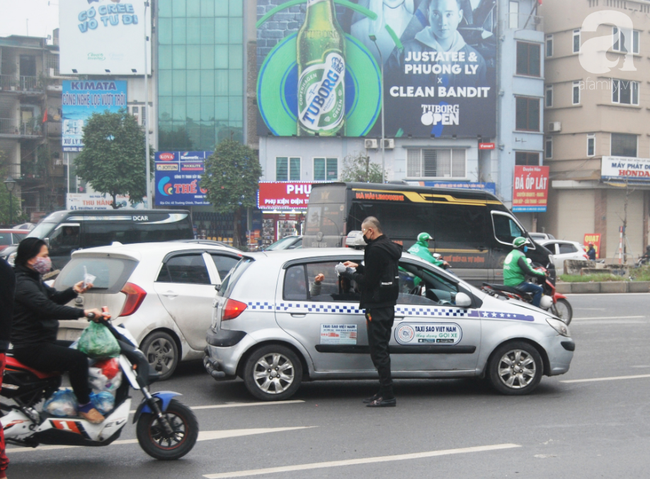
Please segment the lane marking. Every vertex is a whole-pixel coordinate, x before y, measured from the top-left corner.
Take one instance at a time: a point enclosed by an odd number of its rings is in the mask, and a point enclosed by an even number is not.
[[[263,434],[314,428],[318,426],[305,426],[303,427],[262,428],[248,429],[222,430],[208,431],[200,431],[197,441],[203,441],[239,437],[253,435]],[[46,445],[44,446],[39,446],[35,449],[30,447],[23,447],[7,448],[6,451],[13,453],[32,451],[46,451],[62,449],[77,448],[81,449],[88,446],[70,446]],[[119,445],[139,444],[137,439],[129,439],[127,440],[116,440],[108,446]]]
[[[513,444],[498,444],[494,445],[432,451],[398,455],[373,457],[305,464],[261,469],[257,469],[204,475],[203,477],[210,479],[216,479],[242,477],[278,473],[308,470],[327,468],[368,464],[419,459],[440,456],[469,453],[500,450],[523,447],[521,445]]]
[[[304,403],[304,400],[289,400],[287,401],[272,401],[249,403],[228,403],[220,405],[216,405],[200,406],[191,407],[192,410],[212,409],[225,408],[244,407],[267,406],[278,405],[295,404]]]
[[[589,296],[593,297],[595,296],[600,297],[604,296],[608,297],[615,296],[630,296],[643,295],[648,296],[648,292],[641,292],[637,293],[568,293],[565,295],[570,297],[577,296]]]
[[[618,380],[637,379],[650,378],[650,374],[643,375],[638,375],[622,376],[614,377],[596,378],[586,379],[564,380],[559,381],[562,383],[581,383],[592,382],[611,381]]]

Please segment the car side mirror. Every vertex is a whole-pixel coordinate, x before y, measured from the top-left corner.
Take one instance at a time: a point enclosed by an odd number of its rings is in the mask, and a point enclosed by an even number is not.
[[[217,291],[220,291],[221,285],[221,283],[216,284],[214,285],[214,289]]]
[[[46,238],[43,239],[43,240],[46,244],[48,247],[49,249],[50,245],[50,238],[48,237]]]
[[[460,292],[456,294],[455,301],[455,305],[459,307],[466,308],[471,306],[472,302],[471,298],[465,293],[461,292]]]

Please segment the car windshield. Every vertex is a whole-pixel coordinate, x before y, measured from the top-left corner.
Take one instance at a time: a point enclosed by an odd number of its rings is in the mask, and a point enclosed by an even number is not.
[[[117,293],[121,290],[139,262],[130,259],[95,256],[89,256],[77,255],[65,266],[57,278],[55,286],[57,290],[64,290],[83,280],[86,273],[95,277],[93,290],[106,290],[101,292],[112,294]]]
[[[35,237],[41,239],[47,238],[58,223],[50,222],[41,222],[29,233],[28,237]]]
[[[290,236],[281,239],[270,245],[265,249],[268,250],[278,250],[287,249],[290,245],[290,244],[296,240],[296,237],[292,236]]]

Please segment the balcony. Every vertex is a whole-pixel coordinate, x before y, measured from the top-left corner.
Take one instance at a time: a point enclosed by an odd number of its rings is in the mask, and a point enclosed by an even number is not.
[[[9,139],[40,139],[43,135],[43,129],[40,121],[34,118],[26,122],[22,122],[14,119],[0,118],[0,138]]]
[[[37,76],[22,76],[16,75],[4,74],[0,76],[0,90],[5,91],[24,93],[34,93],[38,94],[43,92],[43,87]]]

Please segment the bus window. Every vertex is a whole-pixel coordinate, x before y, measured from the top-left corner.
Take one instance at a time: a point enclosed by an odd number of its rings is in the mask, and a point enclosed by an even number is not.
[[[492,217],[493,219],[494,233],[497,240],[503,243],[511,245],[516,237],[524,236],[524,234],[516,222],[509,215],[493,212]]]

